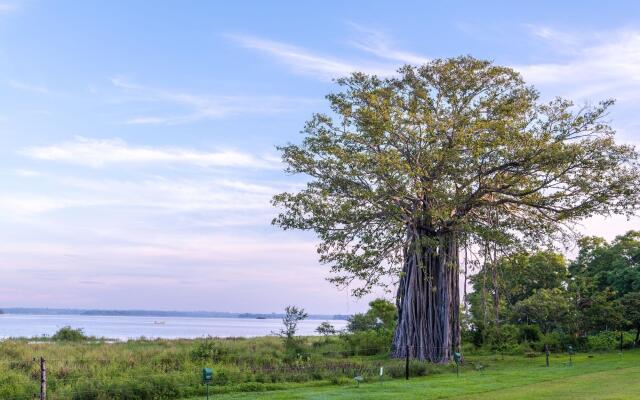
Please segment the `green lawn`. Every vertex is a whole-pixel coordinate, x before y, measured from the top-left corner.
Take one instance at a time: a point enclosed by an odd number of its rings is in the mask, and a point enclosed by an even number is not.
[[[448,373],[419,378],[413,378],[408,382],[401,379],[361,384],[359,388],[354,385],[344,386],[327,386],[296,388],[280,391],[253,393],[238,393],[226,395],[216,395],[214,399],[307,399],[311,400],[330,399],[482,399],[614,399],[640,399],[640,350],[618,354],[597,354],[590,358],[586,355],[578,355],[574,357],[573,366],[567,366],[568,358],[563,356],[551,357],[552,366],[548,369],[544,365],[544,357],[530,359],[519,357],[496,358],[492,357],[472,357],[458,379],[454,373]],[[487,366],[483,372],[476,372],[469,362],[480,362]]]

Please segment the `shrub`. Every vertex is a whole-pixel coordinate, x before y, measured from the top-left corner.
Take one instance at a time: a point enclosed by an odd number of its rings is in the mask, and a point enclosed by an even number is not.
[[[368,331],[362,331],[342,336],[345,341],[350,352],[355,355],[361,355],[365,356],[385,353],[389,351],[392,340],[393,333],[391,330],[381,329],[376,331],[372,330]]]
[[[603,351],[618,350],[620,347],[620,332],[612,331],[606,331],[593,335],[587,336],[588,350],[591,351]],[[629,348],[633,346],[635,337],[632,333],[625,332],[623,335],[623,348]]]
[[[24,375],[11,371],[4,371],[0,370],[0,398],[5,399],[14,399],[22,398],[26,399],[31,397],[33,393],[35,393],[37,389],[35,384]]]
[[[520,341],[534,342],[538,342],[540,338],[541,334],[540,329],[538,325],[524,325],[520,326],[520,330],[519,335]]]
[[[69,326],[65,326],[57,331],[52,337],[52,340],[57,341],[66,341],[75,342],[84,341],[88,339],[81,328],[75,329]]]
[[[566,351],[569,345],[573,346],[577,350],[582,349],[586,346],[580,346],[578,342],[574,338],[567,334],[560,332],[556,331],[540,335],[540,339],[536,345],[536,350],[541,352],[545,350],[544,349],[545,344],[548,345],[550,352],[556,352],[560,353]]]
[[[512,352],[519,347],[518,346],[519,330],[517,326],[509,324],[504,324],[498,328],[494,326],[486,327],[483,333],[486,337],[485,342],[490,348],[492,350],[503,352]]]
[[[209,339],[206,339],[201,341],[197,341],[190,352],[190,356],[192,360],[197,361],[212,361],[216,362],[220,360],[229,352],[213,340]]]

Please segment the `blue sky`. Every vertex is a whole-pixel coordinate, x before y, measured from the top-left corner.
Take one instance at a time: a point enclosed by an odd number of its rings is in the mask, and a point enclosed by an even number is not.
[[[362,310],[366,306],[325,282],[329,268],[316,263],[315,238],[309,233],[282,232],[268,224],[276,211],[268,204],[272,194],[301,187],[304,178],[284,175],[275,146],[300,140],[300,129],[313,112],[327,110],[324,96],[337,88],[331,80],[357,70],[388,76],[405,63],[417,64],[433,58],[469,54],[514,67],[548,99],[557,95],[573,98],[579,104],[612,97],[619,101],[609,116],[621,142],[640,143],[638,109],[640,97],[640,2],[470,2],[281,1],[277,2],[133,1],[0,1],[0,306],[37,306],[278,312],[287,304],[300,305],[315,313],[344,313]],[[612,237],[638,225],[638,220],[597,218],[584,222],[583,232]]]

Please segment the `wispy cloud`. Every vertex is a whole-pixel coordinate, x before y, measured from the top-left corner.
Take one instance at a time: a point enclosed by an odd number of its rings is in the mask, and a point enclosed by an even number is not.
[[[10,80],[6,83],[14,89],[26,92],[34,93],[39,94],[51,94],[51,91],[47,87],[24,82],[15,80]]]
[[[381,58],[397,61],[408,64],[419,65],[429,62],[429,58],[419,54],[399,49],[397,45],[387,35],[380,31],[371,29],[356,23],[350,23],[350,26],[358,33],[357,37],[349,42],[352,46]]]
[[[243,47],[259,51],[269,55],[288,67],[296,73],[311,75],[324,80],[347,76],[356,71],[383,76],[393,76],[401,64],[410,64],[419,65],[429,61],[428,57],[412,52],[403,50],[386,34],[379,30],[375,30],[353,22],[347,23],[353,32],[352,39],[347,40],[345,44],[362,52],[364,57],[347,60],[333,56],[321,54],[305,48],[290,44],[250,35],[231,34],[225,36]]]
[[[575,46],[581,41],[580,37],[585,35],[579,35],[575,33],[571,32],[562,31],[549,26],[540,25],[526,24],[525,26],[533,36],[546,40],[549,44],[556,45],[558,44],[566,46],[570,45]]]
[[[29,216],[67,208],[96,206],[105,204],[104,200],[80,198],[61,195],[57,195],[53,196],[49,195],[11,192],[5,192],[0,194],[0,215],[4,215],[7,217],[17,217]]]
[[[250,49],[258,50],[275,58],[292,69],[296,73],[312,75],[325,80],[349,75],[354,72],[359,71],[385,76],[394,74],[396,68],[387,64],[365,63],[361,63],[341,60],[337,58],[319,54],[303,48],[289,44],[248,35],[225,35],[229,38],[241,46]]]
[[[539,27],[532,30],[534,35],[552,44],[561,41],[571,48],[565,52],[565,61],[514,66],[524,75],[526,80],[537,85],[555,85],[565,91],[564,95],[576,98],[589,98],[593,96],[612,96],[624,101],[640,101],[640,31],[632,30],[625,30],[592,34],[581,40],[571,32],[563,32],[545,27]]]
[[[193,165],[203,167],[224,167],[270,169],[277,169],[281,166],[275,161],[273,156],[260,157],[247,153],[234,150],[224,150],[207,152],[184,148],[168,147],[133,146],[120,139],[97,139],[81,137],[76,137],[75,140],[54,145],[26,148],[20,151],[22,155],[41,160],[56,161],[93,167],[100,167],[110,164],[122,164],[165,163]]]
[[[235,226],[260,223],[267,224],[274,211],[269,201],[273,195],[289,187],[282,185],[271,186],[233,179],[218,179],[211,177],[196,179],[172,178],[157,177],[140,180],[86,179],[41,175],[41,179],[57,189],[52,193],[38,192],[0,191],[0,215],[27,217],[59,210],[96,208],[109,209],[119,208],[121,212],[130,212],[140,217],[152,213],[164,213],[168,216],[193,213],[207,213],[206,227]]]
[[[189,123],[206,119],[216,119],[236,115],[275,114],[295,110],[306,104],[312,104],[317,101],[295,97],[273,96],[234,96],[212,95],[198,95],[171,91],[149,87],[132,82],[121,76],[116,76],[110,79],[113,85],[131,95],[130,101],[153,103],[168,103],[182,107],[185,111],[180,113],[153,115],[140,115],[127,119],[126,124],[164,124],[171,125]]]

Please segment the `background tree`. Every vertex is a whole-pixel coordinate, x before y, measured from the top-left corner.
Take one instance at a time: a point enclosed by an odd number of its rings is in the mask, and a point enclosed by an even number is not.
[[[297,326],[299,322],[307,318],[308,316],[304,309],[293,306],[287,306],[285,309],[285,314],[282,320],[283,327],[276,334],[285,340],[285,344],[288,345],[293,344],[295,336],[297,332]]]
[[[623,308],[624,316],[631,328],[636,329],[636,334],[635,341],[636,345],[640,345],[640,292],[635,292],[627,294],[620,299],[620,302]]]
[[[557,329],[561,329],[567,326],[572,319],[573,313],[572,305],[564,291],[560,289],[556,288],[554,289],[541,289],[537,291],[530,297],[515,304],[513,312],[513,317],[517,322],[527,324],[534,324],[538,325],[543,333],[547,333]]]
[[[440,363],[451,361],[453,349],[460,347],[458,256],[460,243],[478,240],[511,243],[539,244],[553,239],[574,221],[597,214],[631,213],[638,202],[637,154],[632,147],[614,144],[613,130],[602,121],[612,101],[605,101],[595,106],[576,109],[570,101],[557,99],[547,104],[538,104],[538,92],[525,84],[517,71],[468,57],[432,61],[420,67],[404,66],[394,78],[384,79],[359,73],[338,81],[343,91],[327,96],[333,114],[317,114],[305,125],[303,143],[282,146],[283,158],[289,173],[304,173],[309,179],[305,188],[296,193],[283,193],[274,197],[274,204],[284,210],[273,222],[286,229],[312,230],[322,239],[318,249],[321,261],[331,265],[335,284],[361,283],[354,293],[361,296],[376,285],[387,283],[389,277],[397,277],[398,320],[391,353],[396,357],[408,356]]]
[[[316,329],[317,333],[326,337],[336,334],[336,330],[334,326],[330,323],[327,321],[323,321]]]
[[[580,251],[576,260],[570,265],[571,274],[578,279],[589,281],[595,291],[602,291],[608,288],[616,292],[616,296],[620,297],[632,292],[640,292],[640,231],[630,231],[625,234],[617,236],[611,244],[599,237],[586,237],[579,240]]]
[[[395,325],[397,316],[397,312],[396,308],[394,304],[384,299],[379,298],[369,302],[370,309],[367,313],[371,315],[375,318],[377,322],[380,326],[388,329],[392,329]]]
[[[501,321],[508,321],[514,319],[512,315],[514,307],[517,303],[528,298],[541,289],[563,289],[568,279],[568,273],[566,261],[562,255],[549,251],[541,251],[531,254],[521,251],[515,254],[499,258],[496,263],[498,291],[500,293],[499,316]],[[495,282],[491,277],[492,273],[491,269],[485,267],[472,277],[473,292],[468,296],[473,327],[483,338],[485,334],[485,329],[498,324],[491,318],[495,315],[490,311],[489,302],[495,298]]]
[[[616,293],[608,288],[606,290],[593,292],[586,296],[581,297],[576,303],[579,315],[579,327],[582,334],[591,334],[603,331],[615,330],[624,326],[625,319],[623,313],[624,311],[619,302],[616,301]]]
[[[369,310],[365,313],[357,313],[348,318],[347,330],[350,332],[354,332],[384,329],[393,329],[396,323],[397,313],[395,305],[387,300],[381,299],[375,299],[369,303]]]

